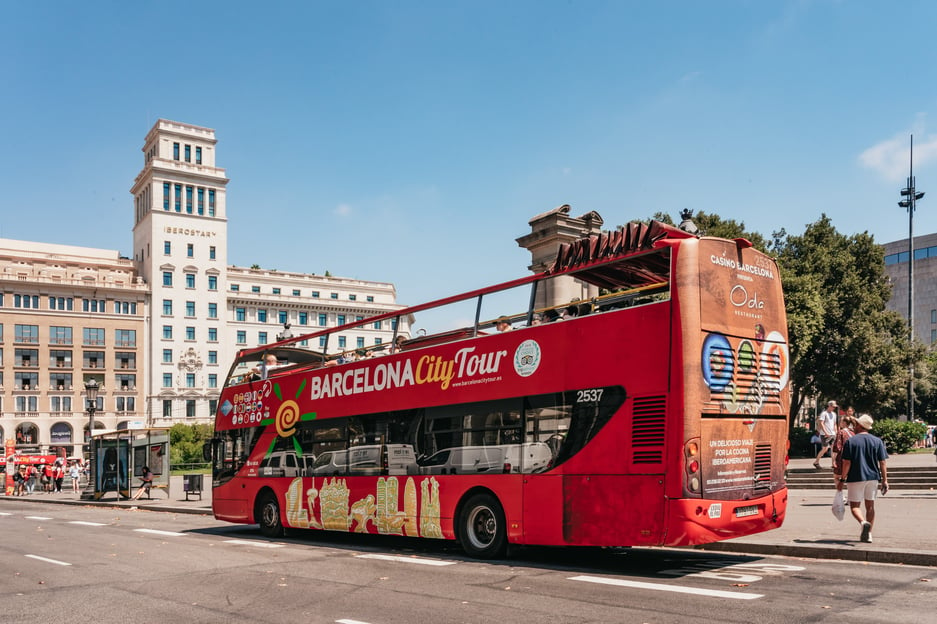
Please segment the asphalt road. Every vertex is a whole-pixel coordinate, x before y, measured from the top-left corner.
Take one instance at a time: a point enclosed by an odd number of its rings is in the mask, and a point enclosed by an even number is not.
[[[262,538],[255,528],[218,522],[207,516],[109,508],[10,501],[0,509],[0,527],[4,528],[0,556],[5,571],[0,588],[3,623],[119,623],[292,623],[397,624],[464,622],[483,623],[733,622],[784,623],[810,621],[862,623],[932,620],[937,603],[937,571],[933,568],[663,549],[616,550],[529,548],[516,550],[510,560],[486,562],[466,559],[454,543],[344,534],[303,533],[277,541]]]

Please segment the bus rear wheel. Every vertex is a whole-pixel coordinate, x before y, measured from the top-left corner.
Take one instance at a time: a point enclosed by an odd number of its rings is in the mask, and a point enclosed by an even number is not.
[[[281,521],[280,512],[280,507],[276,496],[270,492],[265,492],[259,497],[257,505],[257,518],[261,532],[264,536],[273,538],[282,537],[284,534],[284,529]]]
[[[505,517],[502,506],[492,495],[482,493],[474,495],[468,499],[462,509],[459,522],[459,537],[463,550],[470,556],[484,559],[488,559],[502,556],[506,551],[507,542]]]

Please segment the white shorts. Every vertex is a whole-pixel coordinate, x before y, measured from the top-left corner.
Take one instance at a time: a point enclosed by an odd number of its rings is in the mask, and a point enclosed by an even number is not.
[[[877,480],[854,482],[847,483],[848,499],[849,503],[858,503],[864,501],[875,500],[879,484]]]

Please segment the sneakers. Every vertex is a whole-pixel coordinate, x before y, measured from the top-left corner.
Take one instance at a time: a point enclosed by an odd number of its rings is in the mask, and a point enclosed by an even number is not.
[[[821,470],[821,466],[818,460],[813,463],[814,468],[819,470],[820,468]]]
[[[867,521],[862,523],[862,527],[860,537],[860,542],[870,543],[872,542],[871,529],[871,523]]]

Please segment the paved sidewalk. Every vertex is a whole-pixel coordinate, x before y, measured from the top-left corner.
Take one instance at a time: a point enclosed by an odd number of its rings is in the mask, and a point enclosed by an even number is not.
[[[782,527],[774,530],[697,547],[701,549],[745,553],[779,555],[809,558],[837,559],[912,565],[937,566],[937,490],[893,490],[876,501],[876,519],[872,543],[859,542],[860,526],[847,511],[843,521],[836,520],[831,511],[834,488],[831,475],[829,490],[790,490],[786,520]],[[182,476],[171,477],[169,492],[153,489],[153,500],[140,499],[136,501],[118,500],[114,492],[109,492],[100,501],[85,501],[69,489],[60,494],[37,494],[13,500],[119,507],[178,513],[211,514],[211,475],[204,475],[201,500],[193,494],[186,500]],[[928,452],[891,457],[888,466],[934,466],[936,457]],[[813,459],[793,459],[789,468],[810,469]],[[824,471],[829,471],[829,458],[823,460]]]
[[[725,551],[783,555],[800,557],[854,560],[914,565],[937,566],[937,490],[908,490],[892,489],[886,496],[878,496],[875,503],[876,517],[872,543],[859,542],[860,526],[847,509],[843,521],[838,521],[832,513],[831,506],[835,490],[828,456],[822,461],[823,471],[831,476],[828,490],[790,490],[786,518],[782,527],[775,530],[707,545],[699,548]],[[935,456],[929,452],[892,456],[888,461],[888,466],[915,467],[935,466]],[[813,458],[791,460],[790,468],[811,469]]]

